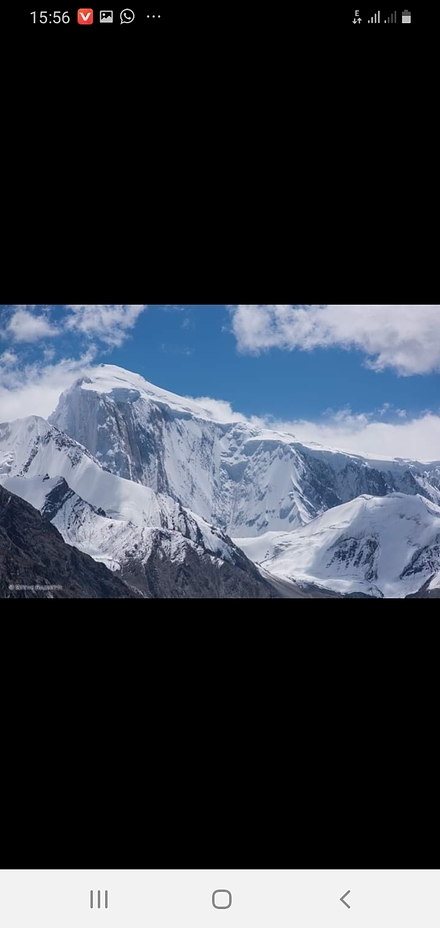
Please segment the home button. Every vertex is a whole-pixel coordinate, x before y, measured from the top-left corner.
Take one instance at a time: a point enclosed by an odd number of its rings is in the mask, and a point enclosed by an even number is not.
[[[214,891],[212,895],[212,905],[217,909],[227,909],[231,907],[232,903],[232,895],[230,891],[222,889]]]

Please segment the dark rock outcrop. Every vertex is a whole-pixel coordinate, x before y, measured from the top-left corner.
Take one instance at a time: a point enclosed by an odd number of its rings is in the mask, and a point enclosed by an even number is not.
[[[152,551],[145,565],[135,560],[131,563],[127,562],[121,574],[128,584],[154,598],[278,598],[282,595],[276,590],[274,585],[264,578],[253,564],[243,553],[236,549],[235,563],[222,562],[214,563],[210,556],[188,546],[183,559],[174,560],[164,555],[163,546],[167,533],[157,529]]]
[[[74,547],[65,543],[57,529],[42,517],[36,509],[24,500],[0,486],[0,598],[22,599],[63,598],[139,598],[141,594],[135,591],[108,569]]]

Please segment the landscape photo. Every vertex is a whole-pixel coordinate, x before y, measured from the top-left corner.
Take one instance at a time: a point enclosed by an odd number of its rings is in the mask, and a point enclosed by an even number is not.
[[[432,599],[440,596],[440,306],[425,305],[266,305],[38,304],[0,306],[0,597],[5,599],[66,598]]]

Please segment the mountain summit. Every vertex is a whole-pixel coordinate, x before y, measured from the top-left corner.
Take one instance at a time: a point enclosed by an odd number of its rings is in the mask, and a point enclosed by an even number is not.
[[[62,395],[50,422],[86,448],[106,470],[169,496],[234,537],[256,537],[267,531],[288,531],[304,525],[327,510],[362,495],[384,496],[394,492],[420,495],[440,505],[440,463],[429,465],[397,459],[383,459],[344,453],[297,441],[293,435],[256,426],[244,420],[219,421],[201,404],[154,386],[138,375],[111,365],[100,365],[89,378],[78,381]]]

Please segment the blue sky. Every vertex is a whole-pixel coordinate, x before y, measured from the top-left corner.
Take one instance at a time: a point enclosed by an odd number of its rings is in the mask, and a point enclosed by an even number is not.
[[[228,309],[224,306],[210,305],[206,306],[185,306],[178,310],[165,311],[159,306],[151,306],[148,312],[139,318],[133,338],[112,352],[111,362],[142,374],[147,380],[179,394],[198,396],[206,395],[227,400],[246,415],[270,415],[282,419],[321,415],[329,407],[339,409],[349,403],[354,412],[362,412],[369,406],[382,408],[385,402],[416,412],[440,402],[440,382],[438,374],[401,377],[389,369],[379,374],[363,366],[364,356],[359,350],[349,351],[337,348],[319,348],[310,351],[270,349],[257,355],[239,352]]]
[[[146,380],[179,394],[227,401],[235,412],[293,429],[298,436],[349,450],[440,460],[440,306],[300,306],[148,305],[20,306],[0,305],[0,420],[34,413],[48,416],[59,393],[85,369],[101,362],[117,365],[141,374]]]

